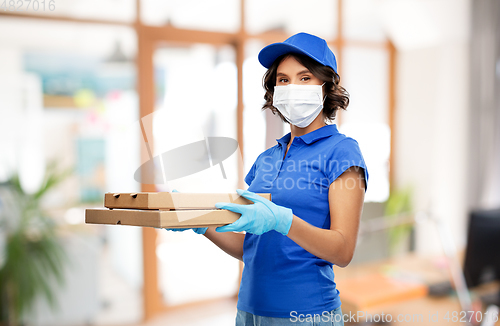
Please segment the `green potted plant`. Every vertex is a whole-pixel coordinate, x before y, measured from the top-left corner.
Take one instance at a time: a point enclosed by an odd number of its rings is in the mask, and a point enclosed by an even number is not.
[[[384,214],[389,225],[395,225],[388,229],[389,255],[394,256],[400,252],[402,248],[406,250],[403,241],[407,241],[413,226],[412,224],[404,221],[402,219],[413,213],[412,202],[412,198],[413,190],[411,186],[408,186],[404,188],[392,190],[385,205]]]
[[[53,287],[54,279],[60,286],[63,282],[63,267],[67,259],[61,240],[57,233],[57,225],[42,207],[41,202],[43,197],[70,174],[70,170],[60,171],[55,163],[50,163],[47,167],[44,180],[39,190],[32,194],[26,193],[23,189],[17,174],[13,175],[6,183],[1,184],[0,203],[0,227],[4,241],[3,250],[0,254],[0,326],[14,326],[21,325],[23,316],[31,309],[35,299],[40,296],[49,302],[52,308],[56,306]]]

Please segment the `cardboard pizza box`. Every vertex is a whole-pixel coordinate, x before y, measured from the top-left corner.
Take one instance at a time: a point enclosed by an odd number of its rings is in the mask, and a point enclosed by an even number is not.
[[[236,193],[180,193],[158,192],[140,192],[138,193],[105,193],[105,199],[104,206],[108,208],[152,209],[215,209],[215,203],[220,202],[227,202],[239,204],[251,204],[252,202],[240,196]],[[257,194],[271,201],[271,194],[267,193],[259,193]]]
[[[146,227],[167,228],[192,228],[227,225],[236,221],[240,216],[240,214],[225,210],[220,209],[212,210],[148,210],[122,209],[112,209],[100,208],[98,209],[86,209],[85,216],[85,222],[92,224],[126,225]]]

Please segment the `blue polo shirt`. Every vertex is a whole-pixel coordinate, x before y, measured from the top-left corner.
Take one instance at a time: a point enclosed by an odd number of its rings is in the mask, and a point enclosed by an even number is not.
[[[296,216],[319,228],[330,229],[330,216],[328,196],[330,184],[347,169],[352,166],[363,168],[365,180],[369,180],[365,163],[357,142],[353,139],[338,132],[335,124],[325,126],[302,136],[295,137],[285,158],[285,151],[291,137],[290,133],[277,140],[278,144],[261,153],[245,178],[249,191],[256,192],[271,193],[272,201],[278,205],[291,208]],[[299,314],[321,314],[325,311],[331,311],[340,306],[339,292],[336,288],[332,264],[308,252],[287,237],[275,231],[271,231],[261,235],[245,234],[243,253],[244,266],[237,307],[241,310],[257,315],[273,317],[290,318],[290,312],[295,311]]]

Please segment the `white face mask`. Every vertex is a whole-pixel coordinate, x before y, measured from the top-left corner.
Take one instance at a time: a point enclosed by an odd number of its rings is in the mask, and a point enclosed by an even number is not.
[[[273,104],[286,119],[289,122],[297,127],[304,128],[311,124],[323,109],[323,99],[322,85],[302,85],[291,84],[284,86],[274,86]]]

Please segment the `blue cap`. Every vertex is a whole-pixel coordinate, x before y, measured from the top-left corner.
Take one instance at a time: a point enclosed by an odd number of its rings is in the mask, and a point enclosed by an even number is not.
[[[292,36],[283,42],[270,44],[261,50],[258,56],[259,62],[268,69],[279,56],[289,53],[296,53],[305,55],[313,59],[323,65],[331,67],[337,73],[337,65],[335,56],[328,46],[325,40],[313,35],[305,33],[299,33]]]

